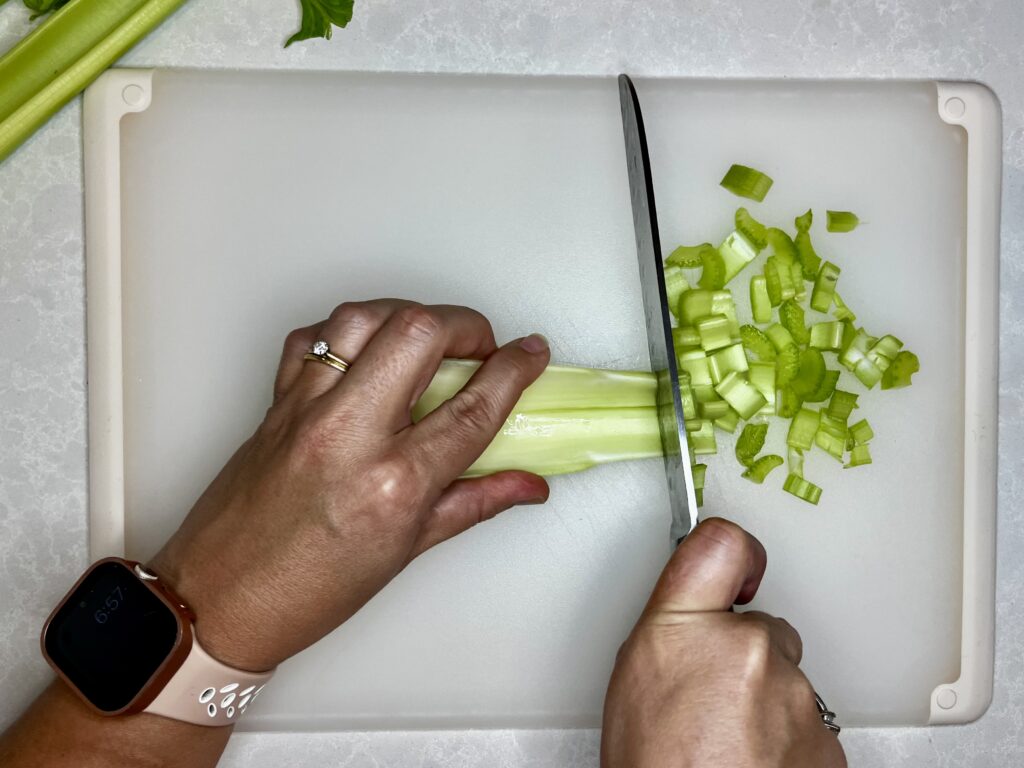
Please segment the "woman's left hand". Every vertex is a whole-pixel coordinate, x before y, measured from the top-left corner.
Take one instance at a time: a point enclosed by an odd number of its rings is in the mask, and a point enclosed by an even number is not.
[[[506,472],[475,479],[458,479],[491,442],[521,395],[546,367],[550,356],[544,337],[530,336],[497,348],[489,322],[474,310],[451,306],[427,306],[396,300],[341,304],[325,322],[292,332],[287,338],[275,385],[273,403],[255,434],[240,448],[196,504],[181,527],[149,565],[193,607],[198,640],[211,655],[227,664],[254,671],[268,670],[321,638],[354,614],[421,552],[514,505],[546,501],[548,489],[543,478],[523,472]],[[484,364],[459,394],[415,425],[409,413],[444,357],[479,358]],[[347,374],[303,357],[317,339],[328,342],[331,352],[352,364]]]

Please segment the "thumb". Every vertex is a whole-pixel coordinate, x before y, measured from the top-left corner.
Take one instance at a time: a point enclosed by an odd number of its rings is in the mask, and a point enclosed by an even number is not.
[[[735,603],[747,603],[753,598],[759,586],[766,567],[766,552],[759,541],[736,524],[720,518],[711,518],[699,524],[681,543],[664,569],[647,606],[647,613],[726,611]]]

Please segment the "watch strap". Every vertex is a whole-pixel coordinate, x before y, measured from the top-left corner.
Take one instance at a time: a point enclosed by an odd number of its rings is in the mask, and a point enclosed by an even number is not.
[[[256,673],[241,671],[224,664],[208,655],[194,636],[191,649],[184,662],[144,712],[203,726],[221,726],[233,724],[258,696],[274,672]]]

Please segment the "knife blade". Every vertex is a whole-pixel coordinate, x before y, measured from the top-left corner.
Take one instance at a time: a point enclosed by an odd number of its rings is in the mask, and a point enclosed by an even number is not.
[[[656,374],[658,383],[656,402],[672,516],[670,535],[672,541],[677,544],[697,524],[697,509],[679,386],[679,377],[673,343],[650,163],[642,116],[636,91],[629,77],[622,73],[618,79],[619,93],[641,288],[645,313],[648,347],[652,370]]]

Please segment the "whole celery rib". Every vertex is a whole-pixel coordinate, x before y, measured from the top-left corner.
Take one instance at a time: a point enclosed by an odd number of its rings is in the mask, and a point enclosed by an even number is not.
[[[579,471],[601,463],[662,456],[662,448],[655,402],[657,381],[652,373],[592,369],[550,365],[537,381],[526,390],[494,441],[465,474],[471,476],[512,469],[524,470],[547,476]],[[419,421],[459,391],[479,367],[477,361],[445,360],[432,381],[413,409],[413,419]]]
[[[45,21],[0,59],[0,162],[4,159],[48,119],[180,6],[185,0],[73,0]]]

